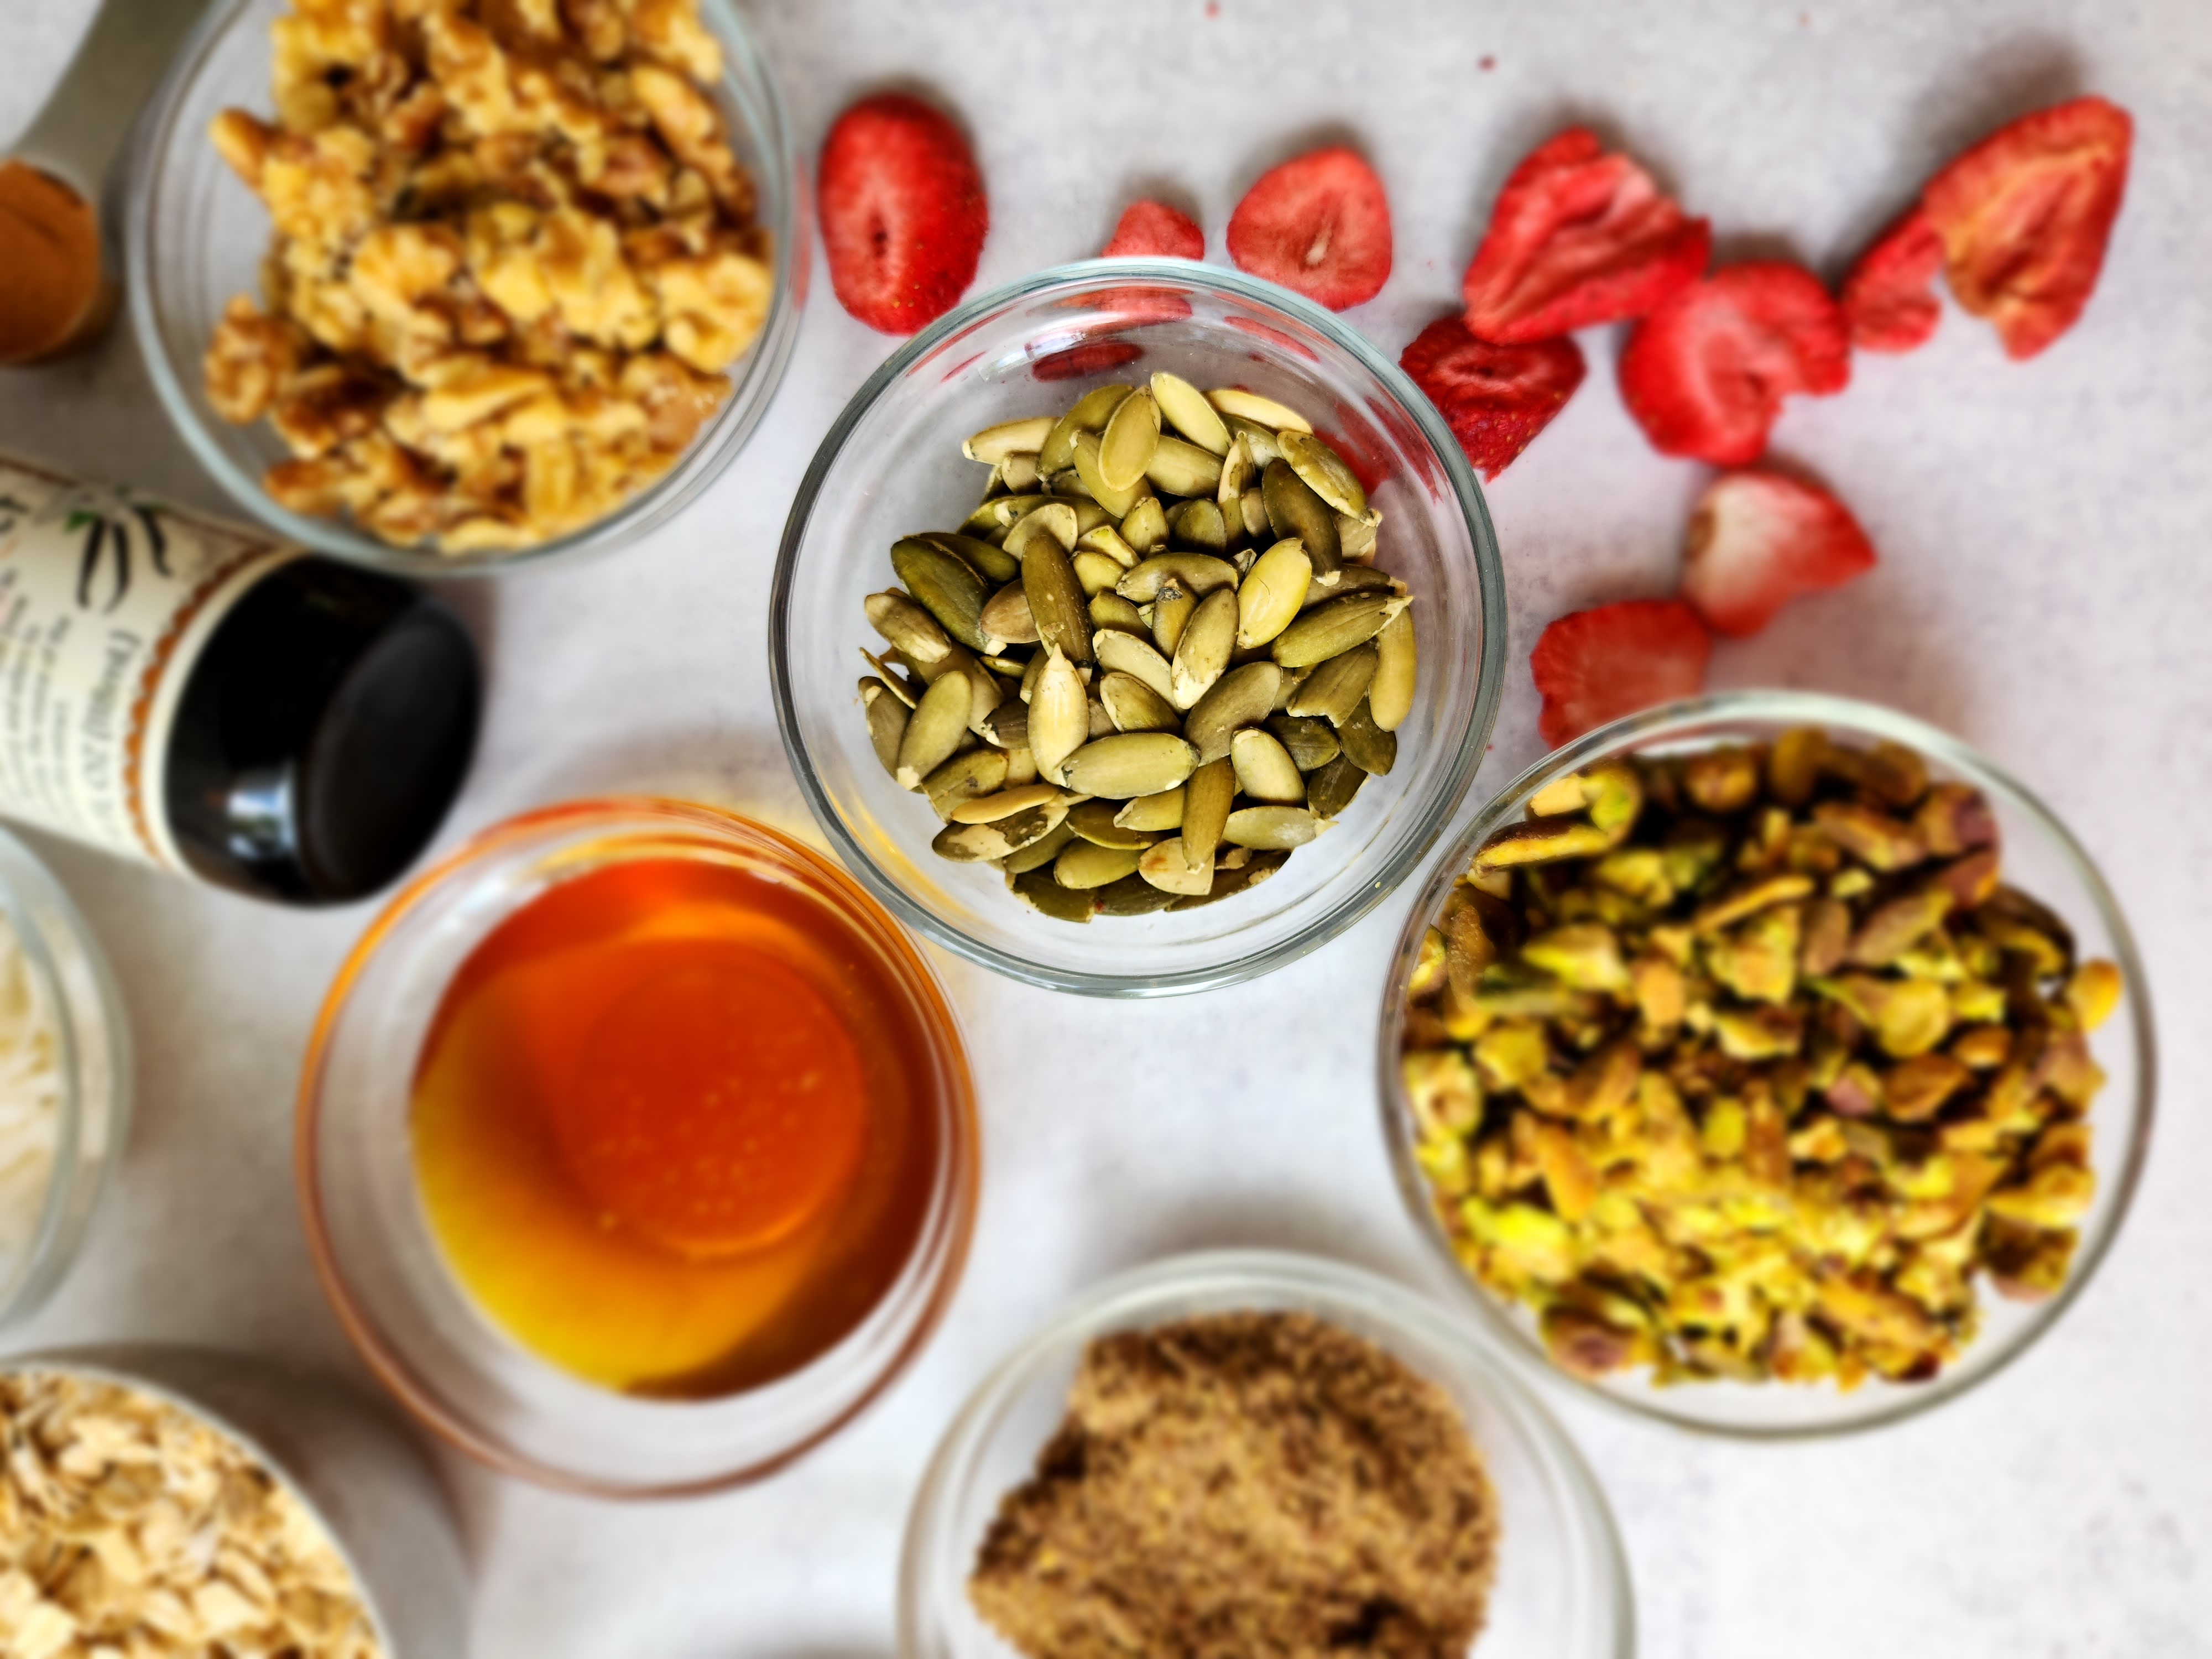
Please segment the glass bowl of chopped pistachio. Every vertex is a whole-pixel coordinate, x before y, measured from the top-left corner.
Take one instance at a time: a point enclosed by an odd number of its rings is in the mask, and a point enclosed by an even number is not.
[[[480,0],[418,9],[218,0],[186,42],[140,131],[126,210],[127,291],[133,324],[161,402],[197,457],[253,516],[312,550],[412,575],[472,573],[629,544],[678,513],[726,467],[756,427],[784,371],[797,331],[808,249],[796,150],[774,71],[729,0],[508,7]]]
[[[2146,1151],[2153,1110],[2154,1038],[2141,966],[2124,917],[2086,850],[2032,793],[1955,738],[1887,708],[1811,693],[1744,690],[1674,704],[1618,720],[1552,754],[1488,804],[1438,868],[1408,923],[1382,1007],[1380,1077],[1385,1131],[1405,1199],[1468,1309],[1513,1352],[1614,1404],[1702,1431],[1773,1437],[1866,1428],[1931,1407],[2001,1369],[2047,1330],[2091,1278],[2125,1216]]]
[[[76,1259],[129,1128],[132,1097],[131,1044],[126,1012],[103,952],[80,912],[44,866],[15,837],[0,832],[0,1327],[28,1316],[52,1294]]]
[[[941,1439],[908,1516],[900,1575],[898,1651],[903,1659],[1188,1652],[1203,1631],[1208,1652],[1465,1654],[1499,1659],[1626,1659],[1635,1651],[1634,1595],[1613,1521],[1600,1488],[1565,1430],[1490,1349],[1425,1293],[1324,1257],[1270,1250],[1221,1250],[1167,1257],[1095,1285],[1015,1349],[981,1382]]]
[[[1484,754],[1502,674],[1504,611],[1499,557],[1480,489],[1441,418],[1396,368],[1337,318],[1267,282],[1188,261],[1119,259],[1052,269],[975,301],[914,338],[862,387],[820,447],[789,517],[772,595],[771,671],[785,747],[817,821],[856,876],[903,920],[957,952],[1028,982],[1100,995],[1144,996],[1206,988],[1266,973],[1349,927],[1412,872],[1461,801]]]

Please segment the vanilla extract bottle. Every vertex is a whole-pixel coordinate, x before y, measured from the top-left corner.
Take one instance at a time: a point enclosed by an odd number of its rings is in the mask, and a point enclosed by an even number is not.
[[[169,507],[127,489],[81,483],[29,463],[0,456],[0,814],[191,878],[280,902],[312,905],[359,899],[396,878],[432,838],[464,780],[473,750],[482,693],[477,648],[458,618],[418,587]]]

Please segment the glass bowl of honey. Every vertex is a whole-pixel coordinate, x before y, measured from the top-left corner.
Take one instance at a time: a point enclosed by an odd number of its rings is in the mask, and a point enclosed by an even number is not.
[[[971,1229],[980,1172],[973,1085],[955,1015],[917,945],[842,871],[784,836],[720,808],[657,799],[612,799],[550,807],[490,829],[401,892],[357,945],[329,993],[304,1061],[296,1164],[313,1254],[336,1310],[373,1369],[426,1426],[489,1464],[544,1484],[605,1496],[657,1497],[717,1490],[763,1476],[817,1444],[860,1411],[919,1352],[956,1286]]]

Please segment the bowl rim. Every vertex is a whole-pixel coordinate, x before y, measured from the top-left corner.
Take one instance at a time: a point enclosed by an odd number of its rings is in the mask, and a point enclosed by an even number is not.
[[[82,911],[43,860],[18,836],[0,828],[0,912],[12,927],[33,975],[39,981],[53,1013],[62,1079],[53,1160],[29,1247],[11,1284],[0,1282],[0,1330],[27,1319],[44,1306],[74,1266],[106,1195],[112,1188],[135,1110],[134,1050],[128,1010],[106,952]],[[80,1041],[79,1018],[88,1013],[106,1050],[108,1112],[104,1149],[85,1191],[85,1133],[94,1105],[84,1091],[88,1056]],[[82,1012],[46,934],[57,926],[69,936],[95,1007]]]
[[[1176,995],[1236,985],[1280,968],[1334,939],[1363,919],[1418,869],[1464,799],[1486,753],[1502,695],[1508,619],[1502,558],[1485,496],[1460,446],[1433,405],[1399,367],[1339,317],[1283,286],[1218,265],[1168,258],[1095,258],[1048,267],[989,290],[948,313],[893,351],[854,393],[818,446],[797,490],[779,550],[768,619],[772,695],[786,756],[811,812],[854,878],[906,925],[953,953],[1024,983],[1086,995],[1134,999]],[[1109,277],[1118,284],[1164,283],[1201,288],[1236,301],[1273,307],[1320,332],[1365,370],[1419,430],[1443,469],[1468,531],[1481,609],[1480,654],[1472,709],[1443,787],[1415,815],[1388,861],[1363,884],[1279,943],[1218,964],[1144,975],[1095,973],[1047,966],[975,939],[912,900],[849,833],[813,765],[803,739],[786,647],[800,550],[816,501],[851,435],[887,387],[915,364],[996,312],[1056,288],[1092,285]]]
[[[1452,1347],[1455,1369],[1478,1380],[1486,1398],[1550,1459],[1589,1539],[1589,1564],[1607,1589],[1607,1610],[1614,1626],[1611,1659],[1632,1659],[1637,1628],[1634,1583],[1621,1534],[1605,1491],[1574,1438],[1534,1390],[1498,1357],[1493,1346],[1419,1288],[1338,1259],[1301,1251],[1238,1247],[1181,1253],[1154,1260],[1089,1285],[992,1365],[941,1433],[910,1505],[902,1540],[898,1575],[897,1646],[902,1659],[929,1659],[927,1617],[933,1610],[927,1555],[945,1521],[945,1504],[980,1449],[984,1424],[1040,1364],[1073,1344],[1160,1316],[1161,1304],[1193,1293],[1273,1291],[1358,1309],[1394,1328],[1418,1331],[1424,1340]]]
[[[1379,1123],[1401,1199],[1435,1271],[1456,1286],[1452,1305],[1465,1311],[1524,1370],[1626,1418],[1720,1439],[1769,1442],[1836,1437],[1893,1425],[1955,1400],[2007,1370],[2044,1336],[2086,1289],[2125,1224],[2145,1165],[2155,1115],[2156,1039],[2148,981],[2133,933],[2107,881],[2083,845],[2037,794],[1978,750],[1942,728],[1885,705],[1831,694],[1784,689],[1744,689],[1679,700],[1617,719],[1543,756],[1486,802],[1438,860],[1402,929],[1383,988],[1376,1068]],[[1544,782],[1599,759],[1730,721],[1790,726],[1819,726],[1902,743],[2000,798],[2038,827],[2080,880],[2108,933],[2129,994],[2124,1001],[2137,1057],[2134,1131],[2111,1176],[2114,1199],[2101,1233],[2082,1238],[2074,1267],[2057,1294],[2032,1310],[2029,1323],[1971,1371],[1953,1367],[1884,1407],[1838,1420],[1787,1424],[1734,1424],[1669,1409],[1668,1391],[1648,1383],[1633,1392],[1602,1387],[1557,1366],[1504,1304],[1462,1267],[1436,1215],[1427,1179],[1416,1163],[1400,1063],[1408,977],[1424,934],[1478,846],[1512,816]]]
[[[447,1404],[442,1393],[387,1340],[380,1324],[358,1300],[331,1238],[323,1202],[319,1138],[324,1078],[335,1034],[358,981],[387,937],[434,890],[470,877],[483,860],[551,830],[601,820],[614,823],[647,818],[758,837],[779,860],[855,889],[855,897],[868,899],[846,871],[822,854],[757,819],[713,804],[648,795],[617,795],[564,802],[502,819],[471,837],[395,893],[347,954],[322,1001],[303,1054],[295,1107],[294,1181],[315,1276],[351,1343],[377,1379],[418,1423],[442,1442],[488,1467],[552,1490],[603,1498],[646,1500],[703,1496],[752,1484],[788,1466],[849,1425],[908,1370],[933,1339],[964,1277],[980,1198],[982,1146],[975,1084],[957,1007],[924,952],[888,915],[888,936],[908,955],[918,1012],[941,1030],[951,1098],[941,1187],[950,1194],[944,1219],[917,1238],[914,1259],[938,1252],[913,1324],[868,1381],[839,1412],[798,1440],[736,1468],[672,1480],[625,1482],[579,1474],[520,1452]]]
[[[100,1382],[143,1394],[232,1442],[275,1480],[318,1526],[325,1542],[344,1565],[356,1593],[387,1656],[405,1659],[395,1648],[381,1591],[362,1569],[351,1542],[293,1469],[261,1438],[230,1417],[174,1384],[136,1368],[150,1354],[198,1360],[273,1380],[284,1379],[320,1386],[351,1407],[340,1379],[267,1358],[199,1343],[121,1340],[115,1342],[36,1348],[0,1358],[0,1373],[47,1371]]]
[[[354,526],[349,518],[322,518],[283,508],[232,461],[194,405],[193,394],[164,348],[152,270],[155,177],[161,173],[185,96],[197,86],[212,53],[258,0],[209,0],[137,120],[130,148],[124,215],[125,289],[133,335],[162,409],[195,459],[254,523],[316,553],[414,580],[478,578],[566,564],[612,553],[664,525],[687,507],[718,478],[750,441],[781,388],[798,339],[799,315],[808,290],[812,234],[805,169],[779,76],[751,26],[732,0],[698,0],[702,17],[733,63],[725,65],[725,86],[743,60],[763,93],[757,112],[765,161],[755,195],[779,258],[768,314],[752,345],[725,371],[734,371],[730,398],[667,471],[604,517],[562,537],[521,548],[447,556],[424,544],[395,547]]]

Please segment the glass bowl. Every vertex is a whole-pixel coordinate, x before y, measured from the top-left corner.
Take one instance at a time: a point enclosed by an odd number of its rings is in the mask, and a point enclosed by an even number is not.
[[[1115,259],[1051,269],[978,299],[942,319],[895,353],[854,396],[816,453],[788,519],[775,580],[769,651],[778,720],[793,767],[817,819],[855,876],[900,918],[957,953],[1030,984],[1103,995],[1145,997],[1234,983],[1281,966],[1351,927],[1413,871],[1466,793],[1489,740],[1503,672],[1505,610],[1499,555],[1478,483],[1434,409],[1392,363],[1339,319],[1275,285],[1193,262]],[[958,526],[980,497],[986,473],[957,453],[961,440],[990,423],[1064,409],[1091,386],[1133,380],[1164,368],[1204,387],[1238,384],[1297,407],[1383,479],[1370,494],[1384,514],[1378,566],[1404,578],[1413,592],[1421,684],[1389,775],[1370,779],[1334,830],[1297,852],[1273,878],[1233,899],[1188,911],[1068,925],[1033,912],[1007,892],[997,869],[945,861],[927,850],[939,825],[926,801],[897,788],[875,757],[856,690],[860,647],[880,645],[862,611],[865,595],[895,584],[887,553],[902,533]]]
[[[344,519],[299,514],[277,505],[261,487],[265,469],[290,454],[265,420],[236,427],[215,414],[203,390],[202,355],[231,297],[261,294],[260,267],[270,236],[267,210],[216,152],[207,129],[219,112],[233,106],[265,113],[270,106],[270,23],[291,10],[289,0],[216,0],[186,41],[138,128],[125,207],[126,288],[132,325],[161,402],[196,457],[252,517],[301,546],[399,574],[428,577],[487,573],[628,545],[666,521],[697,496],[732,460],[757,425],[783,374],[797,336],[809,254],[801,166],[776,78],[755,37],[730,0],[698,0],[701,20],[723,46],[726,70],[715,99],[734,151],[756,185],[757,222],[772,237],[776,276],[766,325],[746,354],[728,368],[732,392],[672,469],[608,515],[575,532],[526,548],[447,555],[429,546],[394,547]]]
[[[16,838],[0,831],[0,908],[21,945],[33,994],[56,1016],[61,1084],[52,1167],[25,1250],[11,1261],[0,1252],[0,1327],[27,1316],[46,1301],[74,1263],[126,1137],[132,1107],[132,1062],[127,1013],[103,952],[80,912],[46,868]]]
[[[470,1615],[466,1552],[438,1476],[411,1439],[376,1401],[331,1378],[216,1349],[123,1342],[9,1356],[5,1370],[57,1372],[126,1387],[169,1404],[237,1444],[301,1502],[340,1554],[389,1659],[465,1659]]]
[[[2145,1159],[2153,1117],[2155,1066],[2153,1022],[2142,960],[2116,900],[2087,853],[2043,803],[1993,763],[1943,731],[1880,705],[1814,693],[1748,690],[1680,702],[1620,719],[1545,757],[1486,805],[1437,866],[1407,924],[1383,994],[1377,1070],[1383,1130],[1402,1197],[1461,1307],[1520,1361],[1609,1406],[1698,1431],[1769,1440],[1863,1430],[1932,1409],[2000,1371],[2052,1326],[2088,1284],[2126,1216]],[[1924,756],[1932,781],[1956,780],[1979,789],[1993,807],[2001,831],[2005,880],[2054,909],[2074,929],[2079,956],[2116,961],[2126,983],[2118,1015],[2090,1039],[2108,1081],[2089,1111],[2097,1189],[2066,1284],[2045,1302],[2025,1304],[1998,1296],[1980,1282],[1981,1330],[1956,1361],[1929,1382],[1901,1383],[1873,1377],[1847,1395],[1830,1386],[1706,1381],[1656,1386],[1643,1371],[1587,1380],[1553,1364],[1528,1309],[1486,1290],[1461,1267],[1414,1154],[1417,1132],[1399,1066],[1408,982],[1425,932],[1480,847],[1500,828],[1520,818],[1530,798],[1552,779],[1632,750],[1689,752],[1725,743],[1764,739],[1792,726],[1816,726],[1864,746],[1888,739]]]
[[[1447,1310],[1393,1281],[1319,1257],[1271,1251],[1222,1251],[1180,1255],[1099,1285],[1006,1358],[977,1389],[941,1440],[909,1515],[901,1573],[898,1648],[902,1659],[1018,1659],[1018,1654],[972,1611],[964,1583],[1002,1496],[1025,1480],[1066,1412],[1067,1391],[1085,1346],[1101,1335],[1200,1316],[1250,1310],[1306,1312],[1373,1341],[1444,1390],[1462,1413],[1496,1492],[1500,1527],[1498,1568],[1485,1628],[1470,1650],[1483,1659],[1625,1659],[1635,1650],[1633,1589],[1607,1501],[1578,1453],[1554,1419]]]
[[[920,951],[840,870],[782,835],[720,809],[658,799],[619,799],[569,804],[526,815],[488,830],[403,890],[356,945],[326,997],[303,1064],[295,1146],[296,1172],[312,1252],[325,1289],[351,1338],[381,1379],[429,1429],[485,1463],[550,1486],[607,1497],[662,1497],[724,1489],[772,1473],[835,1431],[870,1402],[919,1352],[953,1292],[965,1257],[979,1184],[978,1142],[971,1079],[953,1011]],[[408,1127],[411,1088],[423,1039],[453,974],[492,930],[560,881],[642,857],[732,865],[791,891],[847,927],[903,994],[933,1068],[917,1085],[935,1104],[939,1154],[922,1227],[900,1275],[866,1317],[830,1349],[781,1378],[738,1393],[699,1401],[650,1399],[601,1389],[528,1352],[492,1323],[451,1274],[424,1214],[415,1177]]]

